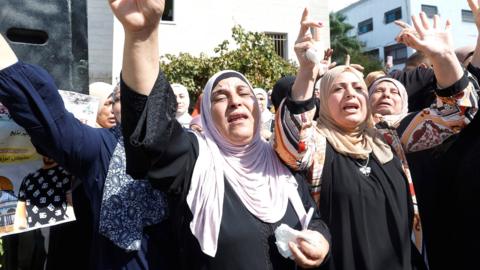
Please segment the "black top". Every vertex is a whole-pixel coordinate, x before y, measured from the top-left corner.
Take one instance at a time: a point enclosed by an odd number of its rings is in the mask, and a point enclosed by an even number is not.
[[[28,175],[24,178],[20,186],[18,200],[25,202],[25,204],[27,215],[27,222],[29,227],[51,224],[57,222],[65,220],[72,217],[66,216],[67,202],[66,193],[71,187],[70,174],[66,172],[61,166],[56,166],[49,169],[40,169],[35,172]]]
[[[403,173],[400,162],[396,157],[382,166],[371,153],[368,164],[371,169],[370,175],[366,176],[359,172],[359,167],[352,158],[339,154],[327,142],[326,159],[322,175],[322,186],[320,198],[320,210],[331,231],[332,238],[331,257],[324,269],[350,269],[381,270],[412,269],[411,254],[411,224],[413,209],[406,179]],[[359,161],[363,165],[366,161]]]
[[[430,240],[428,250],[430,269],[456,269],[461,270],[478,269],[478,244],[480,240],[480,212],[477,208],[480,204],[480,139],[479,135],[480,125],[480,116],[478,112],[471,123],[460,132],[439,155],[433,156],[436,162],[435,166],[436,172],[430,176],[430,194],[434,194],[429,211],[430,225],[429,235]],[[480,69],[470,64],[467,70],[478,79],[480,75]],[[425,166],[422,170],[429,170]]]
[[[171,258],[175,260],[175,268],[192,269],[295,269],[294,261],[282,258],[277,249],[273,232],[281,223],[285,223],[297,229],[301,229],[298,218],[290,203],[283,218],[275,224],[269,224],[261,221],[250,213],[245,207],[229,184],[225,180],[225,192],[217,252],[214,258],[208,256],[201,252],[198,242],[191,232],[189,226],[192,219],[192,214],[185,200],[190,186],[191,177],[198,154],[198,142],[194,134],[183,129],[175,119],[176,100],[170,86],[161,73],[158,78],[152,91],[145,103],[145,97],[132,91],[122,82],[121,92],[122,106],[122,128],[126,139],[127,173],[137,178],[148,176],[153,186],[168,192],[171,217],[169,221],[173,230]],[[295,175],[299,185],[298,189],[306,209],[316,207],[301,176]],[[316,212],[309,228],[320,232],[329,240],[329,231]]]
[[[398,71],[391,76],[401,82],[405,87],[408,94],[408,102],[409,112],[419,111],[430,106],[435,99],[435,90],[437,87],[436,83],[436,79],[432,68],[423,68],[419,67],[409,71]]]

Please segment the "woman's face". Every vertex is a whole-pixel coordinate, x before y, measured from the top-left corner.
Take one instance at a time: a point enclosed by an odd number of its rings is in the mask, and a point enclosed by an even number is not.
[[[247,83],[236,77],[231,77],[220,81],[212,91],[211,98],[211,112],[214,123],[218,131],[226,140],[235,145],[244,145],[250,143],[255,134],[255,115],[259,115],[258,107],[255,103],[255,96]]]
[[[189,99],[188,92],[183,91],[182,89],[178,89],[174,88],[173,90],[176,97],[177,105],[177,115],[181,115],[187,112],[189,105]]]
[[[343,72],[333,82],[328,99],[328,109],[332,118],[336,123],[340,127],[346,131],[352,131],[365,121],[367,114],[367,93],[361,80],[351,72]]]
[[[110,128],[116,125],[116,120],[114,115],[112,112],[112,101],[111,97],[110,97],[105,100],[103,105],[101,106],[99,111],[97,115],[97,124],[104,128]]]
[[[256,97],[259,104],[260,110],[262,112],[264,111],[267,105],[267,101],[264,95],[260,94],[257,94]]]
[[[116,119],[117,123],[121,123],[121,110],[120,93],[121,93],[119,89],[115,91],[114,92],[113,103],[112,108],[112,112],[114,115]],[[119,87],[118,85],[117,87]]]
[[[387,81],[383,81],[378,84],[376,88],[372,93],[370,97],[370,103],[374,114],[389,115],[393,115],[400,114],[402,110],[402,99],[399,91],[396,86],[392,83]]]

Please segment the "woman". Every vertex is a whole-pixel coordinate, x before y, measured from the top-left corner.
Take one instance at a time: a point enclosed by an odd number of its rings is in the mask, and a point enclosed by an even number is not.
[[[256,97],[258,101],[260,107],[261,117],[261,134],[264,139],[269,140],[272,134],[272,124],[274,117],[272,113],[267,109],[268,96],[267,92],[264,89],[260,88],[254,88],[253,90]]]
[[[302,181],[298,181],[280,161],[269,144],[260,138],[260,116],[258,104],[250,85],[243,75],[234,71],[225,71],[215,74],[207,83],[204,89],[201,112],[203,134],[187,132],[174,118],[175,110],[174,95],[164,76],[158,69],[158,25],[164,6],[162,1],[145,1],[141,11],[136,7],[113,1],[111,5],[116,16],[123,24],[126,34],[121,90],[122,106],[122,127],[126,140],[127,170],[134,177],[147,176],[155,187],[169,192],[171,221],[177,237],[172,243],[180,256],[177,262],[178,268],[193,269],[294,269],[296,263],[282,257],[275,246],[274,231],[282,222],[299,230],[302,223],[306,228],[305,211],[313,203]],[[298,244],[290,243],[291,254],[299,266],[309,268],[318,266],[324,259],[328,251],[328,230],[316,215],[306,231],[300,232],[301,237],[312,236],[318,246],[299,240]],[[139,16],[142,20],[131,20],[132,14]]]
[[[311,186],[314,196],[320,204],[320,209],[331,229],[332,239],[332,257],[326,264],[326,269],[412,269],[411,259],[410,232],[413,209],[409,200],[408,186],[399,161],[393,154],[389,147],[375,132],[368,105],[366,87],[361,73],[350,66],[339,66],[326,73],[322,79],[320,90],[320,111],[317,128],[311,131],[307,127],[311,122],[302,123],[302,131],[309,137],[301,138],[297,146],[304,146],[292,157],[291,145],[287,141],[287,132],[283,130],[287,122],[280,123],[277,132],[281,132],[281,137],[276,141],[277,151],[286,163],[294,167],[297,161],[303,161],[297,169],[307,168],[315,174],[322,174],[320,191],[320,179],[313,175]],[[286,117],[295,107],[294,100],[286,100],[279,112]],[[299,115],[311,115],[315,107],[313,101],[302,106],[312,109]],[[324,168],[317,168],[320,163]],[[292,96],[296,89],[294,85]]]
[[[171,86],[176,97],[177,105],[176,115],[175,116],[178,122],[185,128],[189,128],[192,117],[188,112],[188,111],[190,104],[190,100],[188,91],[186,87],[182,85],[177,83],[172,83]]]
[[[112,113],[112,99],[111,95],[114,88],[115,87],[111,85],[103,82],[96,82],[89,85],[89,94],[98,98],[99,102],[97,115],[96,122],[96,126],[100,128],[111,128],[116,125],[116,121],[114,116]]]
[[[437,191],[443,187],[440,180],[443,173],[439,169],[441,160],[449,157],[445,153],[456,137],[449,135],[456,134],[469,120],[468,115],[474,115],[478,107],[477,96],[471,87],[464,89],[458,84],[453,85],[450,89],[437,89],[436,93],[442,95],[442,92],[451,92],[451,98],[445,95],[437,97],[437,101],[420,112],[408,112],[408,96],[405,87],[397,80],[386,77],[382,77],[375,80],[369,90],[369,98],[379,131],[395,152],[400,159],[410,186],[410,190],[415,211],[414,228],[416,246],[420,250],[424,249],[421,242],[425,242],[430,267],[441,265],[434,259],[441,249],[439,243],[444,241],[443,237],[433,235],[437,230],[438,222],[433,222],[436,214],[440,214],[438,219],[442,219],[443,211],[437,211],[438,204],[436,200],[443,201]],[[454,111],[450,108],[440,105],[444,103],[457,104],[458,111]],[[464,75],[460,81],[467,85],[470,78]],[[416,139],[417,143],[412,143],[411,137]],[[433,133],[428,131],[433,129],[438,131]],[[418,153],[412,152],[429,149]],[[422,224],[420,227],[420,217],[422,217]],[[417,206],[417,196],[420,203]]]
[[[51,229],[57,232],[50,242],[50,247],[54,246],[59,255],[47,261],[47,267],[58,269],[168,269],[165,257],[167,248],[163,243],[167,237],[161,221],[167,218],[166,196],[151,186],[147,181],[135,180],[126,173],[125,151],[119,125],[111,129],[99,128],[92,128],[82,123],[67,111],[52,77],[41,68],[18,61],[5,39],[0,34],[0,101],[8,110],[15,122],[25,128],[38,152],[51,157],[81,181],[82,185],[73,189],[73,197],[77,221]],[[113,112],[119,117],[119,91],[113,94],[115,102]],[[79,250],[74,253],[70,252],[73,245]]]
[[[183,269],[293,269],[293,261],[281,257],[275,246],[273,234],[276,227],[283,223],[297,229],[301,229],[301,221],[305,215],[305,209],[313,205],[302,179],[298,181],[278,159],[270,145],[260,138],[260,117],[258,105],[248,81],[239,72],[225,71],[216,74],[208,82],[204,90],[201,115],[204,135],[185,131],[173,118],[163,117],[169,115],[168,108],[172,107],[172,94],[167,85],[156,84],[146,102],[144,112],[134,120],[132,112],[139,112],[143,107],[135,107],[129,104],[141,104],[137,95],[123,83],[122,88],[122,114],[125,120],[122,124],[131,141],[130,156],[127,145],[127,164],[133,177],[147,174],[153,185],[160,189],[170,191],[172,198],[172,220],[178,234],[176,240],[181,259]],[[306,264],[299,259],[301,255],[296,256],[297,263],[303,267],[318,266],[328,251],[328,242],[319,232],[328,236],[327,230],[317,215],[307,231],[319,239],[321,249],[315,249],[311,246],[315,261],[312,265]],[[165,81],[161,73],[158,81]],[[150,122],[146,118],[160,120]],[[137,132],[144,129],[144,135]]]
[[[305,11],[302,20],[302,28],[295,48],[300,66],[292,91],[291,97],[286,99],[280,109],[275,126],[275,145],[277,153],[292,169],[298,170],[309,169],[312,194],[320,205],[320,210],[331,230],[332,246],[331,258],[326,264],[326,269],[406,269],[423,268],[424,266],[410,240],[413,216],[413,210],[409,185],[400,161],[379,131],[375,128],[368,101],[368,94],[362,73],[348,65],[340,66],[328,71],[322,79],[320,89],[320,113],[316,126],[312,120],[315,107],[312,94],[314,79],[318,69],[304,57],[305,51],[314,46],[315,40],[307,34],[309,27],[319,28],[317,24],[308,20],[308,11]],[[452,59],[447,44],[439,42],[436,38],[444,33],[439,32],[427,37],[435,39],[437,44],[431,47],[440,62],[455,63]],[[450,69],[450,73],[438,80],[440,86],[450,85],[462,79],[463,74],[456,69]],[[421,144],[410,136],[407,140],[413,148]],[[427,39],[422,36],[422,42],[429,45]],[[424,120],[428,120],[428,115],[422,115]],[[467,94],[471,89],[466,87]],[[446,51],[445,55],[439,48]]]

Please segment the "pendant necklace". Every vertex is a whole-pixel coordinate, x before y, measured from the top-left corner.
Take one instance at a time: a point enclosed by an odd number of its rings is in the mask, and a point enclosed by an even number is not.
[[[364,176],[368,177],[370,175],[371,169],[368,165],[369,163],[369,156],[371,155],[368,155],[366,160],[365,164],[361,164],[361,163],[354,159],[353,160],[356,165],[359,166],[359,170]]]

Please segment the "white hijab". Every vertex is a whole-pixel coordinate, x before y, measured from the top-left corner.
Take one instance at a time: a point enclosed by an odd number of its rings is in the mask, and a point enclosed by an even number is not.
[[[176,118],[179,123],[185,128],[189,128],[190,123],[192,119],[191,115],[188,112],[189,105],[190,103],[189,94],[187,89],[184,85],[176,83],[172,83],[171,86],[175,94],[180,93],[184,94],[186,102],[185,103],[186,109],[184,113],[176,113]]]
[[[260,88],[255,88],[253,89],[255,96],[260,95],[264,96],[265,102],[263,105],[260,106],[263,106],[263,110],[261,114],[261,119],[262,123],[265,123],[269,121],[273,118],[273,114],[269,111],[267,106],[268,100],[268,95],[266,91],[264,89]]]
[[[383,115],[381,119],[391,126],[396,128],[400,122],[408,113],[408,94],[405,88],[401,82],[395,79],[388,77],[382,77],[375,80],[372,84],[369,89],[369,97],[371,97],[373,93],[381,82],[388,82],[392,83],[396,87],[399,92],[402,102],[402,108],[400,114],[388,115]]]

